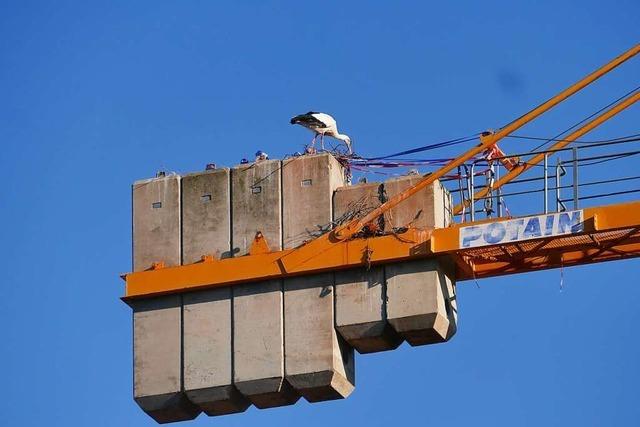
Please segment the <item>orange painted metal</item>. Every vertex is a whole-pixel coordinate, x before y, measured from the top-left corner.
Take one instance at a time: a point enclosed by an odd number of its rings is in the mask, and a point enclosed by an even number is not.
[[[555,143],[548,151],[560,150],[616,115],[636,102],[640,100],[640,91],[624,100],[602,114],[598,116],[565,138]],[[544,160],[545,154],[540,153],[523,163],[511,168],[507,167],[509,172],[498,180],[494,184],[491,188],[486,187],[477,192],[473,198],[477,200],[481,199],[489,193],[489,190],[496,190],[517,177],[537,164]],[[465,206],[468,207],[471,201],[467,201],[456,206],[453,210],[453,214],[459,214]]]
[[[457,274],[458,280],[466,280],[529,272],[546,269],[558,268],[609,261],[627,259],[640,256],[640,226],[629,229],[624,229],[617,232],[593,233],[570,238],[547,239],[540,242],[528,242],[518,245],[506,245],[499,247],[500,253],[496,254],[495,247],[491,254],[488,250],[472,253],[462,253],[455,255],[470,267],[466,270],[458,269]]]
[[[640,52],[640,43],[633,47],[600,68],[537,107],[502,128],[497,132],[481,139],[481,143],[423,179],[414,186],[395,196],[360,219],[357,218],[350,222],[337,228],[331,232],[317,238],[284,257],[281,262],[287,268],[293,268],[316,253],[330,241],[337,241],[349,238],[360,231],[367,224],[443,176],[494,145],[502,139],[547,111],[628,60]]]
[[[165,263],[162,261],[158,261],[160,262],[153,262],[151,266],[151,270],[157,270],[165,268]]]
[[[130,273],[125,276],[126,284],[125,300],[130,299],[230,285],[247,282],[307,274],[359,266],[401,261],[420,257],[431,256],[428,242],[431,232],[409,228],[408,232],[368,238],[360,238],[327,244],[319,253],[292,269],[285,269],[281,262],[282,258],[294,251],[295,249],[217,260],[208,259],[207,261],[181,266]]]
[[[460,224],[450,228],[435,230],[430,241],[432,253],[439,254],[448,253],[459,267],[456,274],[458,280],[466,280],[527,272],[537,270],[631,258],[640,256],[640,201],[620,204],[583,209],[584,233],[551,237],[477,248],[461,249],[459,243],[459,229],[479,222]],[[485,222],[499,222],[494,220]]]
[[[524,272],[534,270],[628,258],[640,255],[640,202],[583,209],[584,219],[584,232],[579,234],[559,236],[514,243],[462,250],[459,246],[460,227],[505,220],[489,220],[457,225],[447,228],[424,231],[410,228],[406,233],[369,237],[361,237],[327,243],[318,253],[291,269],[286,268],[280,261],[296,249],[217,260],[208,257],[205,261],[193,264],[127,274],[125,300],[201,289],[357,267],[395,262],[411,259],[445,256],[450,257],[456,263],[458,280],[465,280]]]
[[[252,255],[265,254],[270,252],[268,244],[262,232],[258,231],[255,236],[254,240],[251,245],[249,250],[249,254]]]
[[[426,177],[411,188],[390,199],[379,207],[360,219],[356,219],[343,227],[337,229],[334,233],[338,238],[347,238],[360,231],[362,227],[375,219],[404,200],[416,193],[451,171],[497,143],[502,139],[547,111],[620,65],[640,52],[640,43],[627,51],[550,99],[502,128],[497,132],[481,139],[481,143],[461,156],[453,160],[443,167]]]
[[[570,87],[506,126],[494,134],[484,137],[479,145],[422,180],[417,185],[394,197],[362,218],[354,220],[298,248],[275,252],[265,252],[266,242],[258,240],[252,247],[251,255],[221,260],[206,256],[202,262],[183,266],[163,268],[127,274],[125,300],[227,285],[362,266],[402,261],[407,259],[445,255],[453,258],[458,268],[460,279],[513,273],[535,268],[551,268],[558,265],[555,260],[560,253],[560,263],[582,263],[636,256],[635,237],[634,233],[640,228],[640,204],[586,209],[585,216],[593,225],[586,236],[594,242],[595,249],[582,242],[582,259],[575,247],[565,253],[563,244],[548,246],[548,252],[556,254],[554,258],[540,252],[548,239],[527,251],[530,259],[502,259],[498,256],[488,257],[484,254],[458,248],[460,226],[434,230],[432,237],[430,231],[411,229],[404,233],[371,237],[362,237],[357,235],[365,225],[444,175],[493,145],[500,140],[640,52],[639,44]],[[609,247],[598,247],[598,240],[606,239],[607,233],[624,228],[632,232],[617,237]],[[530,245],[532,241],[514,245],[518,248]],[[560,237],[549,240],[556,243],[567,237]],[[617,214],[622,218],[611,218]]]
[[[583,209],[583,215],[584,229],[586,233],[602,231],[608,231],[627,228],[640,227],[640,202],[630,202],[605,206],[586,208]],[[437,254],[461,252],[459,241],[460,229],[468,226],[489,223],[505,221],[513,218],[501,219],[488,219],[481,221],[455,224],[447,228],[434,230],[430,242],[430,251]]]
[[[518,165],[520,161],[520,157],[507,157],[497,144],[495,144],[483,153],[487,161],[488,160],[493,160],[497,158],[502,165],[509,171],[513,170]],[[488,134],[480,136],[481,140],[491,134],[489,132]]]
[[[588,208],[584,209],[585,213],[591,213],[594,219],[593,224],[595,231],[603,231],[615,229],[630,228],[640,226],[640,202],[632,202],[610,205],[605,207],[593,208]]]

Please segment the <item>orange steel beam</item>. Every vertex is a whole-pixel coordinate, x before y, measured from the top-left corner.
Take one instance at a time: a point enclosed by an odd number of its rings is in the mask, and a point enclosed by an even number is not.
[[[612,230],[640,227],[640,202],[630,202],[605,206],[591,207],[582,209],[584,213],[583,220],[585,233],[602,232]],[[491,223],[511,220],[516,218],[511,218],[507,219],[490,219],[473,222],[455,224],[448,228],[436,229],[432,234],[430,241],[430,251],[435,254],[453,253],[461,251],[459,241],[460,229],[484,223]]]
[[[390,199],[385,203],[362,218],[357,219],[335,231],[336,237],[341,238],[347,238],[360,231],[362,227],[375,219],[404,200],[459,166],[542,114],[631,58],[640,52],[640,43],[633,47],[592,73],[524,115],[505,126],[496,133],[485,138],[480,144],[463,155],[453,160],[443,167],[428,176],[411,188]]]
[[[635,103],[640,100],[640,91],[622,101],[614,106],[562,140],[553,145],[546,153],[561,149],[568,145],[592,130]],[[540,153],[523,163],[518,165],[494,183],[490,190],[496,190],[528,170],[543,160],[545,156],[545,153]],[[464,208],[470,206],[470,201],[466,201],[456,206],[453,210],[453,214],[459,214]],[[484,188],[478,191],[474,198],[481,199],[489,193],[490,188]]]
[[[358,232],[367,224],[419,191],[496,143],[506,136],[523,126],[623,63],[639,53],[640,53],[640,43],[633,47],[592,73],[524,115],[505,126],[496,133],[484,138],[480,144],[423,179],[414,186],[392,198],[362,218],[356,219],[325,234],[315,239],[283,257],[281,262],[286,269],[291,269],[298,265],[308,262],[312,258],[325,246],[330,242],[335,242],[349,238]]]
[[[293,269],[284,269],[281,259],[295,250],[293,249],[218,260],[209,258],[197,263],[181,266],[161,268],[125,274],[126,287],[124,300],[150,296],[237,284],[247,282],[279,278],[325,271],[404,260],[432,255],[429,250],[428,242],[431,232],[411,228],[405,233],[337,242],[326,245],[316,257],[308,263]]]
[[[495,261],[487,263],[472,263],[473,275],[468,274],[456,275],[459,281],[501,276],[541,270],[565,267],[640,257],[640,241],[634,240],[617,244],[609,250],[601,251],[598,247],[588,248],[580,248],[571,250],[563,249],[553,251],[543,254],[532,254],[526,255],[514,262],[513,260],[505,261]]]
[[[621,241],[611,248],[566,246],[554,247],[554,251],[568,251],[562,265],[549,256],[549,251],[529,251],[526,261],[531,263],[530,267],[519,267],[511,261],[495,260],[475,261],[470,250],[462,250],[459,245],[460,229],[463,225],[456,225],[450,228],[436,229],[431,232],[411,229],[404,233],[331,242],[324,246],[318,254],[307,262],[292,269],[286,269],[281,261],[295,249],[217,260],[209,257],[198,263],[174,267],[169,267],[127,274],[124,300],[238,284],[350,268],[438,256],[447,256],[452,258],[458,266],[458,276],[461,280],[522,272],[528,269],[551,268],[564,265],[593,262],[636,256],[636,248],[627,241]],[[583,209],[584,232],[581,236],[597,233],[609,233],[614,231],[640,228],[640,201],[602,207]],[[557,236],[560,241],[577,235]],[[616,251],[630,253],[627,255],[610,255]],[[528,241],[533,242],[549,240],[554,238],[547,238]],[[463,224],[467,227],[481,222]],[[503,220],[489,220],[483,223]]]

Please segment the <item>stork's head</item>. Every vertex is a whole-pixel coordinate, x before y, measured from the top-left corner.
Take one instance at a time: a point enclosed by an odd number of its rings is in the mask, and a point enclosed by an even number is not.
[[[349,154],[353,154],[352,146],[350,137],[348,135],[342,134],[338,134],[337,136],[336,134],[336,139],[342,140],[346,145],[348,149],[349,153]]]

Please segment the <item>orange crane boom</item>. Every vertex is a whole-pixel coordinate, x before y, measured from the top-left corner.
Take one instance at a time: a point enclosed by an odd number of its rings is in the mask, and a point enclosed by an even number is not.
[[[125,300],[244,283],[254,281],[317,273],[331,270],[351,268],[368,264],[374,265],[432,256],[449,256],[456,264],[456,279],[467,280],[552,268],[628,258],[640,256],[640,202],[630,203],[584,209],[582,216],[584,227],[580,233],[560,236],[543,237],[523,242],[515,242],[494,246],[462,248],[460,244],[460,230],[478,223],[493,224],[509,221],[505,220],[458,224],[452,227],[435,229],[431,233],[411,228],[400,236],[390,235],[342,241],[326,246],[322,254],[291,270],[284,270],[280,262],[282,258],[296,251],[295,249],[217,260],[210,258],[199,263],[181,266],[164,268],[127,274]],[[362,261],[365,253],[370,255],[367,261]]]
[[[366,215],[337,228],[295,249],[270,252],[262,236],[258,234],[249,255],[221,260],[205,256],[200,263],[167,268],[158,263],[153,270],[125,274],[126,284],[125,300],[163,294],[312,273],[372,264],[380,264],[421,257],[448,256],[456,262],[458,280],[517,273],[533,270],[640,256],[640,202],[591,208],[573,212],[511,219],[496,219],[460,224],[447,228],[427,231],[410,228],[404,233],[369,237],[354,237],[364,226],[454,169],[495,145],[499,141],[639,53],[640,48],[638,44],[568,88],[496,132],[481,137],[481,143]],[[640,93],[626,99],[593,120],[553,147],[559,149],[603,123],[640,99]],[[530,236],[523,241],[510,241],[493,244],[494,233],[505,233],[513,223],[527,224]],[[523,165],[517,166],[492,187],[497,188],[530,168],[532,164],[540,161],[545,155],[537,155]],[[535,224],[546,221],[570,232],[553,236],[535,232]],[[479,236],[484,236],[487,244],[464,246]],[[572,228],[575,224],[568,221],[579,219],[580,228]],[[464,241],[464,233],[471,237]]]
[[[640,100],[640,92],[638,92],[618,103],[610,109],[595,118],[565,138],[555,144],[547,151],[552,152],[563,148],[592,130],[630,106]],[[505,175],[495,182],[491,188],[485,188],[478,192],[474,197],[479,199],[485,196],[492,190],[496,190],[517,177],[542,161],[545,157],[545,153],[540,153],[525,162],[519,164],[513,168]],[[453,214],[457,214],[461,212],[465,206],[469,206],[470,202],[458,205],[453,210]],[[480,136],[481,140],[489,136]]]
[[[285,268],[289,269],[298,264],[303,263],[318,253],[327,242],[333,242],[349,238],[359,231],[367,224],[373,221],[379,216],[413,195],[480,153],[496,144],[500,140],[541,115],[555,106],[639,53],[640,53],[640,43],[633,47],[603,66],[545,102],[507,125],[497,132],[484,138],[479,145],[473,148],[433,173],[429,175],[412,187],[392,198],[382,205],[360,219],[356,219],[345,225],[340,227],[329,233],[316,239],[283,258],[282,262]]]

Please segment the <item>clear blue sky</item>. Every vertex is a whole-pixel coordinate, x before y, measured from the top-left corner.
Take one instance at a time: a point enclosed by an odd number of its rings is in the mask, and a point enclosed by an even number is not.
[[[275,157],[301,149],[311,135],[287,124],[291,115],[313,109],[334,113],[362,155],[377,155],[500,126],[638,42],[638,0],[502,2],[348,2],[48,1],[0,1],[0,165],[6,181],[0,188],[1,243],[0,360],[3,371],[0,398],[1,426],[142,426],[155,424],[132,401],[131,310],[118,299],[124,288],[117,274],[130,270],[130,184],[162,168],[179,172],[199,170],[208,162],[230,165],[262,148]],[[411,425],[545,425],[622,426],[638,424],[640,293],[638,260],[566,269],[561,293],[559,270],[490,280],[459,284],[460,330],[450,343],[357,357],[357,389],[347,400],[313,405],[301,401],[295,406],[212,419],[203,416],[186,425],[244,426]],[[547,137],[640,83],[639,57],[528,132]],[[609,137],[638,133],[640,106],[635,106],[592,136]],[[460,146],[443,152],[455,156]]]

